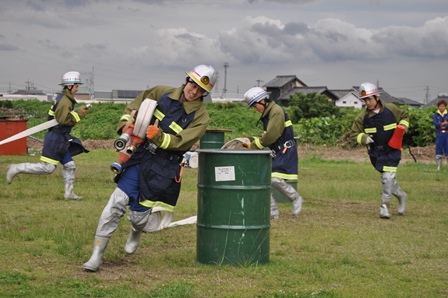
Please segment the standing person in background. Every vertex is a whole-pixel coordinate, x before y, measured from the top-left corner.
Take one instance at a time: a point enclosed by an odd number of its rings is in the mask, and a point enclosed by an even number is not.
[[[263,124],[264,133],[260,137],[256,137],[249,143],[243,145],[249,149],[263,149],[268,146],[271,151],[273,156],[272,165],[272,169],[271,186],[288,197],[292,204],[292,214],[295,216],[299,214],[302,208],[303,199],[299,194],[286,180],[298,181],[298,160],[297,145],[294,138],[294,133],[291,121],[284,109],[269,99],[270,93],[259,87],[254,87],[245,92],[244,99],[249,108],[252,107],[261,114],[261,120]],[[277,219],[279,216],[278,204],[271,193],[271,208],[270,212],[271,218]]]
[[[63,75],[61,84],[63,88],[62,92],[54,99],[53,104],[48,113],[48,121],[55,119],[59,124],[49,129],[44,139],[44,143],[40,163],[33,163],[11,164],[8,169],[7,176],[7,182],[10,184],[15,176],[20,173],[41,175],[46,174],[50,174],[54,172],[58,163],[62,163],[62,175],[65,189],[64,196],[64,200],[82,200],[81,196],[76,195],[73,191],[75,179],[75,163],[72,157],[81,153],[90,152],[83,147],[81,142],[78,138],[71,136],[71,130],[79,121],[85,117],[87,110],[85,106],[77,110],[73,110],[76,103],[75,94],[78,90],[78,86],[82,84],[79,72],[73,71],[69,71]]]
[[[390,219],[389,209],[392,195],[398,198],[398,214],[402,215],[405,213],[405,209],[408,196],[399,186],[396,178],[397,170],[402,154],[401,148],[393,148],[388,144],[394,133],[398,125],[402,125],[407,132],[409,125],[409,120],[408,113],[404,110],[391,103],[384,103],[380,98],[380,92],[376,85],[366,82],[359,87],[359,98],[365,102],[366,107],[354,120],[350,135],[351,139],[362,145],[368,145],[368,153],[372,164],[378,172],[382,173],[382,187],[380,213],[381,218]]]
[[[444,100],[439,100],[437,104],[438,110],[433,117],[433,123],[435,127],[436,135],[436,142],[435,155],[437,167],[437,170],[440,170],[443,162],[443,155],[448,158],[448,113],[446,109],[448,103]]]
[[[125,214],[127,205],[130,210],[127,218],[131,223],[131,231],[125,246],[126,253],[133,254],[138,248],[142,232],[149,220],[153,207],[162,207],[172,212],[176,206],[181,187],[180,173],[183,156],[205,133],[210,120],[202,99],[212,90],[217,79],[217,74],[212,66],[200,65],[187,73],[183,85],[179,87],[161,86],[156,86],[143,92],[127,106],[117,126],[117,132],[121,134],[123,128],[130,117],[132,110],[138,110],[142,102],[147,98],[157,101],[157,106],[146,132],[146,138],[127,162],[123,166],[123,170],[116,178],[117,186],[111,196],[100,217],[95,236],[93,251],[91,257],[82,267],[87,271],[96,272],[102,264],[102,258],[109,241],[119,224],[121,217]],[[160,121],[158,126],[154,125],[156,120]]]

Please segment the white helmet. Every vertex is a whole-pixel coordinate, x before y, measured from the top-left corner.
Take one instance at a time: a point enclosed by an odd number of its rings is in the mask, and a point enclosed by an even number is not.
[[[268,96],[272,93],[267,91],[260,87],[254,87],[250,89],[244,94],[244,100],[248,105],[248,107],[251,107],[255,102],[259,102],[264,99],[270,97]]]
[[[365,82],[361,84],[359,88],[359,98],[361,99],[370,97],[375,95],[379,95],[380,93],[380,92],[376,85],[369,82]]]
[[[75,84],[81,85],[84,83],[81,83],[81,77],[79,72],[75,71],[71,71],[67,72],[62,76],[61,83],[60,85],[65,86],[71,86]]]
[[[207,92],[211,92],[217,80],[217,74],[212,66],[200,65],[198,65],[191,71],[186,74],[198,85]]]

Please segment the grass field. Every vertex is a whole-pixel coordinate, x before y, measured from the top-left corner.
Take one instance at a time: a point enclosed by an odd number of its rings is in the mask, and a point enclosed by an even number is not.
[[[409,196],[406,216],[397,216],[397,200],[391,203],[391,220],[379,219],[381,179],[370,164],[347,161],[327,161],[315,156],[300,159],[298,189],[305,201],[301,215],[292,217],[289,203],[280,204],[280,219],[271,221],[270,234],[270,262],[262,265],[205,265],[196,261],[196,225],[181,226],[143,235],[140,247],[135,254],[128,256],[123,249],[131,226],[124,216],[105,253],[102,269],[96,273],[83,272],[82,264],[90,258],[94,235],[100,214],[115,186],[108,165],[116,159],[116,153],[108,150],[97,150],[75,157],[77,168],[76,194],[84,196],[83,201],[64,201],[60,166],[51,176],[18,175],[10,186],[4,181],[8,164],[22,162],[38,162],[39,156],[0,156],[0,234],[0,297],[448,297],[448,188],[447,167],[437,173],[433,164],[408,163],[399,166],[398,181]],[[174,220],[179,220],[197,214],[197,169],[185,169],[182,189]]]

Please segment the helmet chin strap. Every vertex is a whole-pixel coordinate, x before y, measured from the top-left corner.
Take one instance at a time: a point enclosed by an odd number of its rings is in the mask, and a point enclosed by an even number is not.
[[[374,94],[375,101],[376,99],[376,104],[374,108],[372,109],[375,110],[378,108],[379,102],[379,98],[375,95]]]
[[[262,101],[264,102],[259,104],[263,105],[264,109],[265,111],[266,109],[270,103],[271,101],[270,99],[266,98]]]

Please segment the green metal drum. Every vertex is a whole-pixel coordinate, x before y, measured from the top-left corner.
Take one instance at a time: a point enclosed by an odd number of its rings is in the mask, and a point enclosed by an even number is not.
[[[255,263],[260,264],[269,262],[270,235],[270,207],[271,161],[268,150],[196,150],[199,154],[198,183],[197,243],[197,259],[200,263],[209,264],[250,264]]]
[[[225,132],[231,132],[231,130],[206,130],[206,132],[200,141],[200,149],[219,149],[224,145],[225,141]]]

